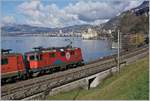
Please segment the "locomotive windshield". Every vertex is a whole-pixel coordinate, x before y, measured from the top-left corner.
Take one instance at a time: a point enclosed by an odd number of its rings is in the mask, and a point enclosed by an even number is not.
[[[29,60],[42,60],[42,55],[35,54],[37,55],[31,55],[29,56]]]
[[[32,55],[28,58],[30,58],[30,60],[36,60],[34,55]]]

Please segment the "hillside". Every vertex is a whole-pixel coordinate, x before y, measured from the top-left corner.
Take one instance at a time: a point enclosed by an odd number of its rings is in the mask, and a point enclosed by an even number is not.
[[[57,100],[73,100],[77,99],[78,100],[82,99],[87,100],[96,100],[109,99],[118,100],[116,99],[122,100],[120,99],[127,100],[148,100],[149,98],[149,77],[148,58],[147,56],[146,58],[138,60],[137,62],[130,65],[126,66],[126,68],[121,69],[120,73],[114,75],[104,80],[102,84],[95,88],[89,90],[77,89],[69,92],[61,93],[57,95],[53,96],[48,96],[47,99],[50,100],[50,99]]]
[[[142,4],[137,7],[130,10],[126,11],[122,13],[118,16],[115,17],[111,19],[106,23],[104,25],[103,29],[111,29],[113,30],[120,29],[120,30],[123,34],[127,34],[127,33],[131,34],[140,33],[148,35],[149,29],[149,16],[147,14],[149,10],[148,5],[149,7],[149,1],[144,1]],[[115,35],[114,35],[115,37],[117,36]],[[116,31],[115,32],[116,34]]]
[[[149,17],[148,17],[144,15],[137,16],[130,12],[127,12],[122,18],[120,21],[120,28],[121,32],[126,33],[137,33],[148,34],[149,30],[149,25],[148,20],[149,22]]]

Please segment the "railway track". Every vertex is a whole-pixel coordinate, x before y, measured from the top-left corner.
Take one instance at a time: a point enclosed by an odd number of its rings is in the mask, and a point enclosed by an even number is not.
[[[105,57],[101,59],[96,60],[92,62],[88,63],[84,66],[83,66],[76,68],[71,69],[66,71],[62,71],[57,73],[52,74],[39,77],[32,79],[27,80],[18,82],[17,83],[5,85],[1,87],[1,99],[13,100],[13,99],[17,100],[25,98],[42,92],[48,92],[53,88],[58,87],[64,84],[66,84],[73,81],[89,76],[106,70],[116,66],[117,65],[116,60],[116,55],[112,55],[112,56]],[[144,53],[148,54],[148,47],[144,47],[142,48],[133,50],[130,52],[122,52],[121,55],[121,63],[125,62],[128,59],[139,54],[143,54]]]

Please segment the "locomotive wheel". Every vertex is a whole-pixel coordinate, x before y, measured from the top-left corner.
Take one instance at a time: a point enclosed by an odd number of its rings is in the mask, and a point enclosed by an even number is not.
[[[40,75],[44,75],[46,71],[47,70],[42,70],[40,73]]]
[[[61,68],[60,66],[60,71],[62,71],[66,70],[66,66],[62,66]]]
[[[35,74],[34,72],[32,76],[34,77],[38,77],[40,74],[40,72],[36,72]]]
[[[54,72],[54,68],[50,68],[52,69],[48,69],[48,71],[46,71],[46,73],[51,74]]]
[[[1,79],[1,85],[6,84],[6,79]]]
[[[46,69],[48,70],[44,70],[44,74],[48,74],[51,73],[51,69]]]
[[[12,83],[16,81],[17,81],[16,77],[13,77],[9,78],[5,81],[8,82]]]
[[[66,69],[69,69],[70,68],[68,64],[66,67]]]
[[[26,80],[27,79],[27,75],[21,75],[20,78],[20,80]]]
[[[70,64],[66,66],[68,70],[69,69],[73,68],[73,66],[74,65]]]
[[[83,66],[85,64],[81,62],[79,62],[78,61],[77,66]]]
[[[27,74],[27,78],[33,78],[33,72],[31,70],[31,72]]]
[[[55,67],[54,69],[53,67],[53,72],[57,72],[60,71],[61,67]]]

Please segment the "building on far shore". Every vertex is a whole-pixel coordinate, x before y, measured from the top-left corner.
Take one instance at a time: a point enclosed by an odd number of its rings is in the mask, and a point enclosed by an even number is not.
[[[85,39],[96,39],[97,37],[97,32],[94,30],[90,28],[88,28],[88,30],[83,32],[82,34],[82,38]]]

